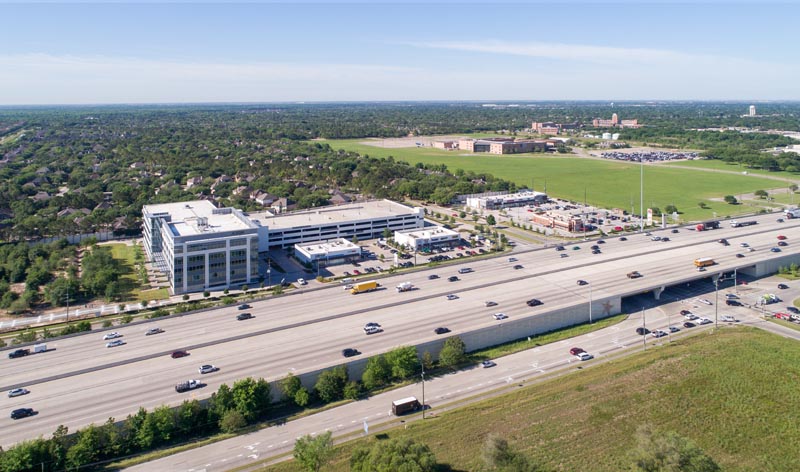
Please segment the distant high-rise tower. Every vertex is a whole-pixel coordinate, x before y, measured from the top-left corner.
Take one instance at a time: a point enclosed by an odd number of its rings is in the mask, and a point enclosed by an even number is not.
[[[750,105],[749,108],[749,116],[756,116],[756,109],[755,105]]]
[[[618,116],[615,112],[613,115],[612,113],[612,118],[611,120],[614,125],[618,124],[619,120],[618,121]]]

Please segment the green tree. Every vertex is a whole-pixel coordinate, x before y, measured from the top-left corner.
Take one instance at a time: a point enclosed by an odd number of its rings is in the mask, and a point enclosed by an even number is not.
[[[230,387],[226,384],[221,384],[216,393],[213,393],[209,401],[209,413],[211,421],[219,421],[227,411],[233,408],[234,404],[233,395]]]
[[[295,404],[300,407],[305,407],[310,401],[310,393],[305,387],[301,387],[295,394],[293,398]]]
[[[348,380],[348,374],[345,366],[338,366],[321,373],[314,388],[321,400],[327,403],[342,399],[344,394],[344,388]]]
[[[220,421],[220,429],[224,432],[229,433],[233,433],[247,425],[247,421],[244,415],[242,415],[237,409],[232,409],[225,412]]]
[[[349,381],[345,386],[343,391],[343,395],[345,399],[353,400],[357,400],[361,396],[362,392],[362,388],[360,383],[356,381]]]
[[[544,470],[534,464],[525,456],[516,451],[512,450],[507,441],[497,436],[491,434],[486,438],[481,453],[482,459],[488,470],[508,472],[538,472]]]
[[[634,470],[644,472],[716,472],[722,469],[697,446],[690,440],[673,432],[655,432],[650,425],[643,425],[636,432],[637,447],[633,454],[633,464]]]
[[[269,406],[270,401],[269,384],[262,379],[256,380],[249,377],[235,381],[231,390],[233,401],[233,408],[240,412],[245,419],[250,422],[258,418],[266,412]]]
[[[738,203],[738,201],[735,196],[731,195],[726,195],[725,197],[724,195],[724,200],[726,203],[734,205]]]
[[[496,221],[495,217],[491,214],[490,214],[485,218],[487,225],[491,226],[495,226],[496,225]]]
[[[416,348],[412,346],[402,346],[389,351],[386,355],[386,360],[391,367],[391,373],[394,378],[401,379],[406,379],[415,373],[419,366],[419,361],[417,355]]]
[[[446,339],[442,348],[439,354],[439,361],[442,366],[454,368],[466,360],[466,346],[459,336],[454,336]]]
[[[376,441],[356,448],[350,458],[350,472],[431,472],[436,470],[437,464],[435,456],[425,444],[419,443],[407,438]]]
[[[150,415],[155,426],[156,438],[156,444],[164,444],[168,443],[174,439],[174,434],[176,427],[175,415],[172,409],[168,405],[163,405],[156,408]]]
[[[365,386],[368,390],[372,390],[376,388],[387,384],[391,378],[391,366],[384,355],[378,355],[368,359],[362,378]]]
[[[77,469],[85,465],[90,464],[98,460],[98,452],[100,449],[100,435],[98,429],[93,424],[84,428],[78,432],[76,442],[68,450],[66,456],[66,460],[68,467]]]
[[[433,368],[434,363],[433,358],[430,352],[429,351],[425,351],[422,356],[421,360],[422,364],[425,369],[430,370]]]
[[[674,205],[670,204],[665,207],[665,212],[669,214],[676,213],[678,213],[678,208]]]
[[[293,453],[294,458],[300,463],[303,469],[312,472],[318,472],[333,457],[333,446],[332,433],[328,431],[315,437],[308,435],[302,437],[296,440]]]
[[[764,190],[761,189],[754,191],[754,195],[762,199],[768,197],[768,192]]]
[[[302,388],[302,384],[299,378],[291,373],[290,372],[287,376],[280,380],[279,385],[282,392],[285,398],[289,399],[293,399],[296,393]]]

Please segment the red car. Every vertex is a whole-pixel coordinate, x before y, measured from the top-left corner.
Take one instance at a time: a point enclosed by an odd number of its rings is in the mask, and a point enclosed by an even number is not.
[[[787,237],[783,235],[778,235],[777,238],[779,240],[783,240],[787,239]]]
[[[777,319],[791,320],[791,316],[788,314],[779,312],[774,315]]]
[[[569,353],[574,356],[579,354],[585,352],[582,348],[576,347],[574,347],[569,350]]]
[[[179,351],[174,351],[171,355],[172,359],[184,357],[189,355],[189,353],[187,351],[183,350],[177,350]]]
[[[355,275],[359,275],[362,273],[358,270],[354,270],[353,273]]]

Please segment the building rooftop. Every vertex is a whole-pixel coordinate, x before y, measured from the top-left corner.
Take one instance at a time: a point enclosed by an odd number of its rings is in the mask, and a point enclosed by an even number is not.
[[[431,226],[425,228],[419,229],[396,231],[394,232],[409,236],[409,237],[416,239],[427,239],[438,236],[451,235],[458,235],[459,233],[453,230],[438,226]]]
[[[338,238],[338,239],[327,241],[321,241],[298,244],[296,246],[301,248],[310,255],[324,255],[341,251],[347,251],[360,250],[360,246],[353,243],[343,238]]]
[[[257,224],[272,229],[280,229],[329,224],[333,224],[386,217],[395,217],[401,215],[415,215],[422,209],[416,209],[388,200],[377,200],[333,206],[328,206],[315,209],[310,209],[274,215],[269,212],[250,213],[246,215]]]
[[[143,209],[144,213],[153,216],[160,214],[169,215],[171,219],[169,226],[174,236],[189,236],[207,233],[220,233],[246,229],[256,229],[255,225],[247,220],[240,211],[232,208],[216,208],[211,201],[204,200],[168,203],[163,204],[145,205]]]

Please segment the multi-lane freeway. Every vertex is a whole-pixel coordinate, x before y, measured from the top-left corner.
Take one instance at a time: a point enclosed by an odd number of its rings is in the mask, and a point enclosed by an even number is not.
[[[338,286],[304,292],[253,303],[253,320],[236,321],[236,306],[133,326],[116,326],[126,344],[106,349],[102,331],[71,338],[48,341],[49,352],[16,359],[0,358],[0,386],[4,391],[22,385],[32,392],[25,396],[0,399],[0,444],[4,447],[26,438],[49,434],[61,423],[74,430],[93,422],[100,423],[110,417],[123,418],[140,407],[151,408],[163,404],[176,405],[185,398],[206,398],[221,385],[249,375],[274,380],[291,373],[311,371],[343,363],[342,348],[356,347],[364,357],[380,353],[397,346],[422,343],[442,337],[432,331],[442,325],[457,334],[498,325],[518,319],[588,303],[590,295],[597,299],[639,293],[662,283],[669,284],[800,252],[800,220],[777,223],[775,215],[764,215],[755,226],[698,232],[682,229],[676,235],[666,230],[652,233],[671,237],[669,242],[652,241],[647,235],[630,235],[626,241],[608,237],[600,255],[588,251],[593,242],[568,245],[561,253],[552,248],[513,254],[519,261],[509,262],[507,256],[393,276],[379,280],[386,290],[353,296]],[[203,380],[207,387],[180,394],[173,389],[177,382],[195,378]],[[697,257],[714,257],[718,264],[699,274],[691,263]],[[31,406],[38,415],[16,421],[8,418],[11,410]],[[361,328],[368,322],[380,322],[384,331],[367,337]],[[397,294],[393,287],[403,281],[411,281],[419,289]],[[460,282],[448,282],[447,277],[466,265],[475,272],[459,275]],[[788,245],[777,253],[770,252],[780,234],[787,236]],[[220,370],[203,376],[196,371],[201,364],[215,364]],[[176,360],[168,355],[176,349],[187,349],[192,355]],[[145,330],[158,325],[165,333],[145,337]],[[524,302],[535,297],[545,304],[531,309]],[[496,322],[490,314],[503,311],[510,319]],[[635,269],[644,277],[630,280],[624,274]],[[738,245],[745,241],[756,250],[749,253]],[[730,247],[717,243],[718,238],[728,238]],[[485,308],[487,299],[498,303],[497,307]],[[575,284],[578,278],[590,282],[586,287]],[[458,294],[458,299],[448,300],[446,294]],[[430,274],[441,276],[429,281]]]

